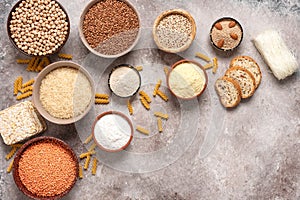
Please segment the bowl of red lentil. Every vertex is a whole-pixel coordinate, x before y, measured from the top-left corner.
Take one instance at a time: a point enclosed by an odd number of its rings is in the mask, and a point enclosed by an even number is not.
[[[38,75],[34,83],[33,98],[33,102],[39,113],[47,120],[56,124],[68,124],[77,122],[85,116],[89,111],[94,103],[95,91],[94,81],[88,71],[78,64],[70,61],[60,61],[51,64],[44,68]]]
[[[106,58],[117,58],[131,51],[137,43],[139,39],[141,30],[140,25],[140,18],[138,13],[134,6],[129,2],[125,0],[91,0],[84,9],[80,17],[79,32],[80,38],[87,49],[96,55]]]
[[[166,52],[171,53],[178,53],[184,51],[188,49],[192,43],[196,35],[196,24],[194,19],[190,13],[184,10],[180,9],[169,10],[165,11],[159,15],[156,19],[154,23],[152,32],[154,40],[158,48]]]
[[[57,53],[65,44],[69,36],[70,30],[70,21],[66,11],[60,3],[55,0],[35,0],[31,1],[21,0],[14,5],[9,14],[7,21],[7,32],[10,40],[15,48],[17,49],[27,56],[48,56]]]
[[[13,165],[13,178],[18,188],[27,196],[34,199],[58,199],[64,196],[72,189],[76,182],[79,170],[79,163],[76,155],[70,146],[61,140],[51,137],[42,136],[30,140],[23,145],[22,146],[17,153]]]

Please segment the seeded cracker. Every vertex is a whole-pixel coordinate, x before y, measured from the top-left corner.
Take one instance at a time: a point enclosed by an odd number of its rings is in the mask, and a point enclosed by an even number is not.
[[[2,137],[5,144],[9,145],[17,143],[32,136],[42,132],[46,129],[46,125],[44,121],[40,116],[35,110],[32,103],[29,101],[25,101],[10,107],[4,110],[0,111],[0,133]]]

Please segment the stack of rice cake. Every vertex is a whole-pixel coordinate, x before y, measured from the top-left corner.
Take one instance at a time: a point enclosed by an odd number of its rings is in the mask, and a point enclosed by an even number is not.
[[[47,128],[46,124],[43,118],[39,114],[34,107],[31,101],[22,102],[0,111],[0,133],[2,137],[5,144],[10,145],[17,143],[26,139],[42,132]]]

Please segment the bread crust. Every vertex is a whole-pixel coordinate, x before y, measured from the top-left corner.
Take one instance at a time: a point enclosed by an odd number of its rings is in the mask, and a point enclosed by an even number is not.
[[[235,66],[239,66],[246,69],[247,70],[252,74],[255,80],[255,89],[256,87],[257,89],[260,84],[262,78],[262,74],[259,66],[255,60],[249,56],[236,56],[238,57],[233,58],[230,63],[230,68]],[[233,64],[238,60],[248,60],[254,63],[256,67],[256,69],[259,75],[257,76],[255,76],[255,73],[250,70],[249,70],[248,66],[244,65],[237,65]]]
[[[244,99],[247,98],[251,97],[254,93],[256,88],[255,87],[255,79],[251,72],[248,70],[242,67],[238,66],[232,66],[234,67],[230,67],[225,73],[225,76],[230,77],[229,74],[233,71],[237,71],[239,70],[244,72],[249,76],[248,80],[249,78],[248,82],[250,82],[251,90],[250,90],[248,95],[243,93],[243,91],[241,97]],[[233,78],[232,76],[232,78],[236,80],[239,84],[241,89],[242,92],[243,90],[243,86],[240,84],[238,80],[238,78]]]
[[[219,99],[222,105],[227,108],[233,108],[235,107],[240,103],[241,99],[241,95],[242,95],[240,86],[239,86],[238,82],[231,78],[224,76],[220,78],[215,82],[215,88],[219,97]],[[237,94],[237,98],[238,97],[236,101],[232,104],[224,104],[222,100],[222,98],[220,94],[217,89],[217,83],[219,80],[223,80],[228,82],[232,84],[236,90]]]

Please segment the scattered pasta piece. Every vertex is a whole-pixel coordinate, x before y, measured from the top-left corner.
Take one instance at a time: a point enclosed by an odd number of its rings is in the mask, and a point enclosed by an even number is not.
[[[142,97],[149,103],[151,103],[151,99],[148,94],[144,91],[141,90],[139,93],[141,97]]]
[[[94,158],[93,160],[92,171],[92,175],[96,175],[97,168],[97,164],[98,162],[97,158]]]
[[[216,57],[214,58],[213,59],[213,68],[212,72],[215,74],[217,72],[218,66],[218,61]]]
[[[148,135],[149,135],[150,131],[140,126],[138,126],[137,125],[136,130],[143,134]]]
[[[143,69],[143,67],[141,66],[137,66],[134,68],[138,71],[142,71]]]
[[[109,97],[109,95],[108,94],[104,94],[96,93],[95,96],[95,98],[106,99],[110,98]]]
[[[169,68],[166,66],[165,65],[164,70],[165,75],[168,75],[169,71]]]
[[[28,91],[28,92],[22,94],[16,97],[17,100],[21,100],[26,98],[32,95],[32,91]]]
[[[205,64],[203,67],[205,70],[212,68],[214,65],[211,61],[210,63]]]
[[[141,97],[140,96],[140,101],[144,107],[148,110],[150,110],[150,106],[148,102],[147,102],[145,98]]]
[[[18,64],[27,64],[31,61],[28,59],[18,59],[16,60]]]
[[[166,103],[168,100],[168,98],[166,94],[160,90],[158,90],[157,93],[158,97],[159,95]]]
[[[98,104],[108,104],[109,102],[109,100],[107,99],[97,99],[99,98],[95,99],[95,103]]]
[[[29,91],[33,91],[33,86],[28,86],[26,87],[21,89],[21,92],[22,94],[28,92]]]
[[[50,64],[51,63],[48,57],[45,57],[43,58],[44,62],[44,66],[46,66]]]
[[[28,71],[32,71],[34,63],[35,63],[36,58],[34,57],[33,56],[27,66],[26,70]]]
[[[22,87],[23,77],[21,76],[18,77],[19,81],[18,79],[18,86],[17,84],[18,91],[21,91]]]
[[[209,62],[210,62],[211,59],[207,56],[199,52],[196,52],[195,56],[196,54],[196,57],[201,58],[201,59],[206,61]]]
[[[15,144],[12,144],[11,147],[14,147],[18,148],[22,147],[23,144],[19,143]]]
[[[18,94],[18,89],[19,81],[19,77],[17,77],[14,82],[14,89],[13,94],[16,95]]]
[[[30,71],[35,71],[39,64],[40,58],[37,57],[35,60],[34,65],[33,63],[32,70]]]
[[[127,104],[128,110],[131,116],[132,114],[133,116],[133,108],[131,103],[129,99],[127,102]]]
[[[17,147],[12,147],[11,151],[7,154],[5,158],[7,159],[5,160],[8,160],[13,157],[13,156],[16,152],[17,151]]]
[[[163,130],[162,123],[162,119],[159,117],[157,117],[157,119],[158,131],[161,133]]]
[[[58,56],[60,58],[71,60],[72,59],[72,55],[71,54],[59,53]]]
[[[10,173],[13,167],[14,159],[10,162],[10,163],[7,169],[7,173]]]
[[[28,86],[33,85],[34,81],[34,79],[30,79],[30,80],[26,82],[23,84],[22,83],[22,88],[24,88]]]
[[[93,151],[90,151],[80,154],[79,158],[80,156],[80,159],[84,158],[88,156],[90,156],[96,153],[95,150],[91,150]]]
[[[93,136],[91,133],[86,139],[84,142],[84,144],[87,144],[92,140]]]
[[[157,90],[158,91],[161,85],[162,81],[160,78],[155,86],[153,93],[154,98],[157,94]]]
[[[88,155],[86,158],[84,166],[84,169],[87,170],[89,166],[91,157],[91,155]]]
[[[96,144],[97,143],[93,143],[88,150],[90,152],[94,150],[95,150]]]
[[[168,114],[167,114],[160,112],[154,112],[154,114],[157,118],[158,117],[168,120]]]
[[[78,175],[81,180],[83,177],[83,169],[81,165],[79,165],[79,174]]]

